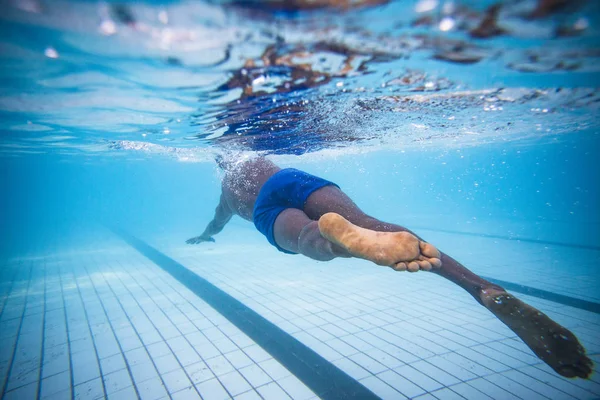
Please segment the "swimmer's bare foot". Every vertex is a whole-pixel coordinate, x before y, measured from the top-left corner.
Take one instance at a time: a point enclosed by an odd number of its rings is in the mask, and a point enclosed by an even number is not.
[[[430,244],[421,241],[415,236],[408,232],[380,232],[362,228],[351,223],[337,213],[328,213],[321,216],[318,222],[320,232],[323,237],[347,250],[353,256],[369,260],[379,265],[389,266],[399,271],[407,270],[413,272],[420,270],[428,270],[441,267],[440,254],[438,250]]]
[[[591,375],[593,363],[586,355],[585,350],[573,333],[552,320],[546,315],[504,291],[493,289],[486,289],[481,291],[481,299],[484,305],[488,309],[522,339],[533,352],[559,374],[566,377],[572,378],[576,377],[587,378]]]

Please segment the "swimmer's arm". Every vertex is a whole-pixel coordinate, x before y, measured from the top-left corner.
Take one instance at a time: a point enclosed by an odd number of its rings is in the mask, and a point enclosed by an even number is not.
[[[203,233],[199,236],[188,239],[185,243],[192,244],[197,244],[203,242],[214,242],[215,240],[212,236],[222,231],[224,227],[229,221],[232,218],[233,214],[225,199],[222,193],[219,204],[215,211],[215,215],[213,219],[207,226]]]

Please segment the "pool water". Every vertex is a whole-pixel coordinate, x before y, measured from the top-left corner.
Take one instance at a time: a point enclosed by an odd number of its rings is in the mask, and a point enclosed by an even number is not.
[[[600,397],[600,381],[595,368],[589,379],[562,377],[538,358],[514,333],[462,289],[435,274],[398,272],[356,259],[336,259],[325,263],[276,251],[250,223],[235,216],[213,242],[187,246],[186,239],[201,234],[218,204],[223,174],[213,159],[226,153],[242,159],[264,155],[282,167],[295,167],[337,183],[366,214],[407,227],[481,276],[500,285],[573,332],[594,362],[600,361],[600,215],[598,25],[600,14],[596,1],[550,6],[562,2],[504,1],[494,18],[493,2],[422,0],[418,1],[336,2],[273,1],[125,2],[11,0],[2,3],[0,51],[0,398],[245,399],[594,399]]]

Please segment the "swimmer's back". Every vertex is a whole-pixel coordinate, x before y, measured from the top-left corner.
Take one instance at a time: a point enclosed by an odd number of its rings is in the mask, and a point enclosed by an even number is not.
[[[237,214],[247,220],[252,221],[252,216],[254,205],[261,188],[268,179],[274,174],[280,170],[278,166],[263,157],[259,157],[240,162],[228,164],[222,184],[224,194],[226,201],[233,213]]]

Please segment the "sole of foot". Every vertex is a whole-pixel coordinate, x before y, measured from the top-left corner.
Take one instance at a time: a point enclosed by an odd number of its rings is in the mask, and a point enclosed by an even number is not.
[[[555,322],[543,313],[504,291],[491,289],[481,291],[481,300],[488,309],[522,339],[525,344],[544,362],[560,375],[571,378],[578,377],[586,379],[592,374],[593,362],[586,356],[586,351],[572,332]]]
[[[319,219],[318,224],[321,235],[333,243],[344,248],[353,256],[371,261],[379,265],[391,267],[398,271],[406,271],[415,272],[421,270],[428,270],[441,267],[440,253],[433,245],[421,241],[415,236],[408,232],[380,232],[362,228],[353,224],[337,213],[326,213]]]

